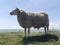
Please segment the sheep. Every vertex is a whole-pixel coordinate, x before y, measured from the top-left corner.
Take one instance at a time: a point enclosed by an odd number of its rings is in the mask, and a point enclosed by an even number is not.
[[[26,29],[28,29],[28,38],[30,35],[30,28],[33,27],[39,29],[40,27],[44,27],[45,33],[46,34],[48,34],[49,26],[49,21],[48,14],[45,12],[27,12],[23,10],[17,8],[11,12],[10,11],[10,15],[17,15],[17,19],[18,21],[20,26],[22,26],[25,30],[24,29],[25,35],[26,38]]]

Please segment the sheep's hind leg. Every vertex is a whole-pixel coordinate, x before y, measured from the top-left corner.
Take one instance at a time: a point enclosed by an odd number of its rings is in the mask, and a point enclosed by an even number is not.
[[[45,34],[47,34],[46,26],[44,26]]]

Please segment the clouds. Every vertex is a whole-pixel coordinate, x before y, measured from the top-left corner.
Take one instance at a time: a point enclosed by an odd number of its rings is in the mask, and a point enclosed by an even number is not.
[[[60,29],[60,22],[50,22],[50,29],[54,28],[55,29]]]
[[[9,26],[11,25],[7,26],[0,26],[0,29],[23,29],[21,27],[17,26],[13,25],[15,26]]]

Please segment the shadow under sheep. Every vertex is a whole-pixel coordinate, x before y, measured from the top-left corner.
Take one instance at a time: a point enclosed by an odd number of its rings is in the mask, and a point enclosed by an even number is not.
[[[24,37],[23,40],[24,43],[28,43],[39,42],[46,42],[50,40],[58,41],[59,37],[58,39],[58,36],[50,34],[44,34],[46,35],[36,36],[28,37]]]

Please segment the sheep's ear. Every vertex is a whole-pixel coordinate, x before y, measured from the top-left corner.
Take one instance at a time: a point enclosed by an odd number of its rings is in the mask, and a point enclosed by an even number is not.
[[[18,10],[19,10],[17,7],[15,8]]]

